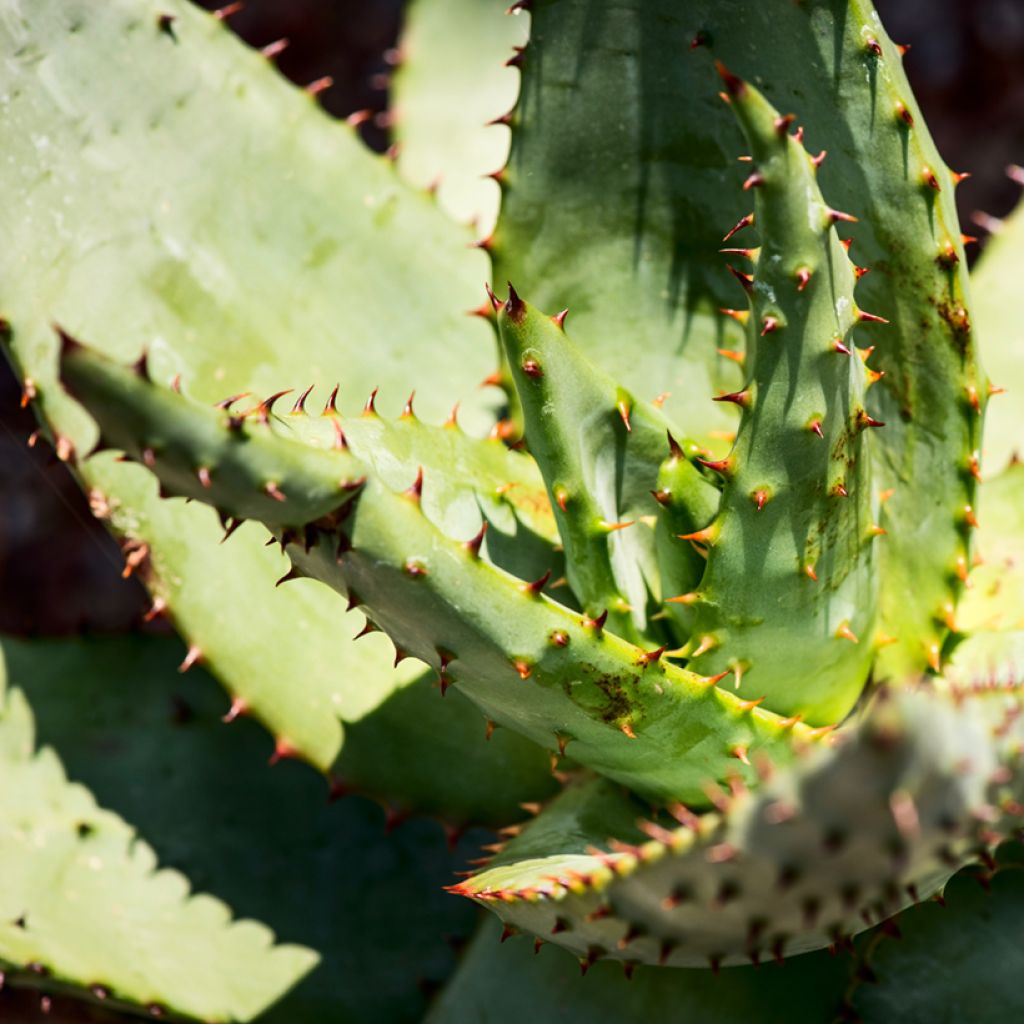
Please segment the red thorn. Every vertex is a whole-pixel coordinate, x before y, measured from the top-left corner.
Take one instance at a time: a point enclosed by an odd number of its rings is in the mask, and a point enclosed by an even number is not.
[[[202,656],[202,652],[198,645],[190,645],[183,660],[178,667],[178,672],[183,673],[189,670],[201,660]]]
[[[552,570],[548,569],[540,578],[531,582],[521,584],[518,589],[523,593],[533,597],[539,596],[549,581],[552,575]]]
[[[833,486],[830,492],[832,495],[844,498],[848,497],[848,492],[843,483],[839,482]]]
[[[249,710],[249,704],[244,698],[238,696],[234,697],[228,710],[222,717],[222,722],[226,723],[230,723],[236,720],[239,716],[247,714]]]
[[[335,433],[335,450],[343,451],[348,449],[348,443],[340,423],[336,418],[332,420]]]
[[[761,511],[770,498],[770,494],[765,489],[758,489],[751,495],[758,511]]]
[[[363,626],[359,632],[353,636],[352,640],[357,640],[379,631],[378,627],[367,617]]]
[[[456,402],[450,411],[443,425],[445,428],[454,429],[458,427],[458,413],[461,402]]]
[[[472,538],[465,542],[464,546],[471,556],[475,558],[479,557],[480,550],[487,532],[489,524],[487,520],[484,520],[477,534]]]
[[[158,596],[154,599],[150,608],[143,617],[143,621],[148,623],[153,621],[164,614],[167,610],[168,606],[164,598]]]
[[[823,149],[815,156],[811,158],[811,162],[816,168],[821,166],[827,156],[827,150]]]
[[[743,229],[754,224],[755,218],[754,213],[750,213],[741,218],[727,233],[722,240],[727,241],[731,238],[738,232]]]
[[[753,248],[735,247],[725,247],[719,249],[719,254],[735,254],[743,256],[746,258],[753,259],[758,250]]]
[[[333,76],[326,75],[309,83],[304,87],[304,91],[311,96],[315,97],[333,86],[334,82]]]
[[[495,370],[480,382],[480,387],[494,386],[499,387],[503,385],[503,377],[500,370]]]
[[[327,416],[337,416],[338,412],[336,403],[339,390],[339,385],[336,384],[333,388],[325,405],[322,415]]]
[[[507,282],[508,290],[508,297],[504,307],[506,315],[515,323],[520,323],[526,313],[526,306],[522,299],[520,298],[511,282]]]
[[[289,388],[278,392],[270,396],[259,403],[256,410],[257,418],[261,424],[267,424],[272,413],[274,404],[281,398],[289,394],[294,390]]]
[[[735,97],[739,97],[745,94],[746,90],[746,83],[727,69],[725,65],[720,61],[715,61],[715,67],[722,80],[729,95]]]
[[[699,530],[683,535],[677,535],[678,539],[707,544],[713,542],[715,534],[714,524]]]
[[[532,672],[532,668],[528,662],[524,659],[515,659],[512,664],[522,681],[529,678]]]
[[[514,67],[518,68],[522,66],[524,58],[525,47],[521,46],[513,46],[514,53],[515,54],[504,62],[504,66],[509,67]]]
[[[230,396],[216,403],[214,407],[221,410],[229,411],[233,405],[244,398],[249,397],[250,392],[245,392]]]
[[[662,646],[651,651],[641,651],[637,658],[637,664],[647,667],[658,662],[663,654],[667,650],[667,646]]]
[[[858,222],[858,218],[850,214],[833,209],[828,209],[828,218],[832,223],[841,222],[856,223]]]
[[[723,349],[719,348],[717,351],[719,355],[732,361],[740,365],[743,365],[745,361],[745,353],[734,350]]]
[[[834,339],[831,347],[833,351],[839,354],[843,354],[848,356],[851,355],[851,350],[838,338]]]
[[[271,61],[285,51],[289,45],[289,39],[285,38],[280,38],[261,48],[259,51],[263,57]]]
[[[933,169],[926,165],[922,167],[921,175],[921,179],[924,185],[932,189],[937,192],[941,192],[941,187]]]
[[[915,122],[913,115],[909,109],[903,103],[898,101],[894,108],[896,116],[909,127],[913,127]]]
[[[618,401],[616,405],[617,410],[628,433],[631,432],[630,413],[631,412],[629,404],[623,399]]]
[[[727,265],[727,268],[733,275],[745,290],[749,293],[753,291],[753,277],[739,270],[731,265]]]
[[[889,325],[890,321],[882,317],[862,311],[858,311],[858,319],[862,322],[875,322]]]
[[[820,438],[824,439],[824,435],[821,422],[820,420],[816,419],[810,422],[808,428]]]
[[[845,639],[855,644],[859,644],[859,639],[853,631],[847,621],[843,621],[836,630],[835,637]]]
[[[675,459],[681,459],[685,458],[685,453],[669,430],[667,433],[667,438],[671,457]]]
[[[762,324],[761,337],[777,331],[779,324],[778,318],[769,315],[763,319]]]
[[[275,766],[283,760],[298,757],[298,752],[294,746],[286,740],[282,738],[278,738],[275,742],[274,749],[268,761],[269,766]]]
[[[177,372],[172,379],[170,385],[170,389],[177,394],[181,394],[181,374]]]
[[[523,373],[527,376],[534,379],[539,379],[544,376],[543,369],[536,360],[531,358],[523,361],[521,368]]]
[[[404,493],[407,497],[416,502],[420,501],[422,495],[423,485],[423,467],[419,466],[414,481]]]
[[[878,428],[886,426],[884,422],[873,418],[863,409],[859,409],[856,416],[856,420],[857,424],[860,429],[871,428]]]
[[[493,310],[496,314],[500,309],[502,305],[501,300],[497,297],[488,283],[485,283],[485,288],[487,295]]]
[[[372,119],[374,115],[373,111],[369,109],[362,109],[353,112],[344,119],[346,124],[352,128],[356,128]]]
[[[215,19],[225,21],[244,8],[244,4],[243,0],[236,0],[236,2],[230,3],[223,7],[212,12],[212,15]]]
[[[415,391],[412,391],[406,401],[401,414],[401,418],[406,419],[416,418],[413,408],[413,404],[415,396]]]
[[[777,134],[781,137],[786,135],[795,120],[795,114],[789,113],[775,118],[773,122],[773,126]]]
[[[375,402],[379,389],[375,387],[371,392],[364,406],[363,413],[364,416],[374,416],[378,414],[375,407]]]
[[[748,310],[739,310],[727,308],[720,308],[718,312],[730,317],[743,325],[747,324],[750,314]]]
[[[811,272],[809,268],[801,267],[796,272],[795,276],[797,283],[797,290],[801,292],[806,288],[811,278]]]
[[[581,625],[585,628],[593,630],[598,636],[602,633],[609,614],[607,608],[601,614],[594,618],[585,615],[581,621]]]
[[[263,489],[266,494],[274,500],[280,502],[286,501],[286,496],[275,482],[271,481],[265,484]]]
[[[664,603],[676,603],[686,605],[691,605],[700,601],[700,594],[696,592],[689,593],[665,598]]]
[[[696,461],[706,468],[724,475],[728,475],[732,469],[732,464],[730,456],[719,460],[707,460],[697,456]],[[688,536],[682,539],[690,539]]]
[[[750,393],[745,389],[739,391],[731,393],[727,393],[716,396],[711,400],[718,402],[726,402],[734,404],[747,409],[751,403]]]
[[[861,266],[853,265],[853,271],[856,279],[859,280],[868,273],[870,272],[870,268]]]
[[[762,173],[758,171],[753,171],[745,180],[742,186],[743,190],[749,190],[753,188],[759,187],[764,184],[765,179]]]
[[[804,572],[808,578],[815,582],[819,580],[815,568],[814,564],[807,564],[804,568]]]
[[[551,319],[558,328],[564,331],[564,324],[569,310],[566,308],[552,316]]]

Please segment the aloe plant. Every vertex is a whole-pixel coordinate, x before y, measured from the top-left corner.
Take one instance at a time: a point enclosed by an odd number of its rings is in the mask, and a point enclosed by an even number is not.
[[[182,643],[175,682],[173,643],[146,637],[110,646],[6,642],[9,688],[0,723],[10,802],[0,828],[0,960],[35,987],[76,987],[119,1006],[206,1020],[415,1019],[412,972],[441,983],[453,965],[423,952],[444,931],[466,938],[478,903],[503,921],[502,947],[487,922],[429,1013],[429,1020],[629,1019],[672,1011],[700,1020],[1004,1019],[1020,1009],[1011,926],[1020,901],[1021,673],[1024,645],[1022,471],[1005,453],[1023,438],[1019,410],[1005,400],[989,476],[982,477],[982,421],[992,388],[977,359],[978,322],[993,365],[1016,367],[998,296],[1020,253],[1010,231],[981,266],[975,318],[953,196],[958,179],[935,151],[892,44],[869,3],[634,2],[612,5],[546,0],[504,11],[482,0],[416,0],[394,88],[398,159],[376,157],[228,33],[231,6],[209,17],[180,0],[0,5],[6,167],[0,281],[9,352],[55,452],[73,468]],[[391,824],[419,811],[443,820],[456,852],[414,823],[379,841],[363,802],[345,800],[348,840],[312,800],[302,760],[326,775],[334,799],[356,792],[387,802]],[[182,873],[264,925],[231,923],[221,902],[188,894],[180,874],[159,873],[125,817]],[[416,966],[389,978],[386,949],[414,909]],[[502,832],[458,879],[459,834],[478,825]],[[389,855],[405,864],[378,893],[341,887]],[[68,781],[53,752],[34,753],[31,701],[45,738],[111,810]],[[261,723],[276,782],[232,775],[254,769]],[[229,692],[221,708],[198,678],[208,669]],[[199,826],[153,812],[165,798]],[[247,738],[217,740],[219,715]],[[991,1012],[964,996],[984,983]],[[494,159],[491,183],[463,188]],[[154,746],[119,750],[124,734]]]

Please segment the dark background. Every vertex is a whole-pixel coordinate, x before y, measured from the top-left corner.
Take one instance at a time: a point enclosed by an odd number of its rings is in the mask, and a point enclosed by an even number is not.
[[[55,460],[44,442],[31,449],[25,444],[35,424],[30,412],[19,408],[20,389],[9,369],[0,362],[0,631],[7,633],[69,633],[84,630],[115,632],[138,626],[149,602],[137,581],[121,579],[123,562],[116,544],[90,514],[86,500],[66,467]],[[976,210],[996,218],[1010,211],[1021,190],[1004,175],[1007,164],[1024,162],[1024,0],[875,0],[891,37],[912,47],[906,58],[906,69],[939,149],[952,168],[973,174],[957,191],[964,232],[985,237]],[[389,145],[387,117],[388,84],[402,8],[402,0],[251,0],[229,23],[248,43],[260,48],[286,37],[290,43],[276,60],[283,73],[301,85],[330,75],[334,84],[319,95],[323,107],[338,118],[366,109],[373,115],[359,127],[367,143],[382,151]],[[37,996],[21,993],[0,995],[0,1019],[25,1022],[70,1020],[71,1002],[57,998],[50,1016],[40,1015]]]

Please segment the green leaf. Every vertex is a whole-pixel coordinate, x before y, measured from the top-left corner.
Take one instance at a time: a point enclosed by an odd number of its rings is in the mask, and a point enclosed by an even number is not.
[[[1018,309],[1019,301],[1018,289],[1024,257],[1024,204],[1020,204],[1002,223],[1001,229],[986,242],[985,248],[971,276],[976,326],[981,342],[984,364],[994,384],[1007,390],[1007,395],[996,396],[987,409],[983,451],[983,463],[987,472],[999,471],[1014,453],[1024,454],[1024,372],[1024,331]]]
[[[221,24],[183,0],[41,0],[28,6],[5,2],[0,45],[9,56],[0,70],[0,122],[6,153],[0,183],[11,200],[0,213],[0,309],[12,327],[13,354],[59,433],[81,448],[86,422],[53,386],[55,339],[55,321],[126,358],[148,348],[152,373],[164,382],[181,373],[184,390],[210,402],[236,392],[345,382],[341,408],[355,410],[372,387],[385,382],[380,407],[395,407],[416,387],[424,416],[439,421],[454,398],[463,397],[463,420],[472,431],[486,428],[497,393],[476,388],[493,364],[491,330],[463,312],[479,304],[487,261],[429,200],[401,183],[388,162],[365,151],[352,129],[322,115],[313,99],[285,83],[259,54],[248,50]],[[339,718],[357,717],[414,674],[391,669],[387,646],[356,652],[346,637],[355,632],[302,588],[273,590],[274,557],[261,552],[255,532],[218,550],[219,532],[209,513],[185,507],[159,508],[151,483],[132,468],[98,463],[85,476],[115,509],[114,524],[151,553],[154,592],[169,605],[179,629],[206,657],[234,695],[253,707],[274,733],[326,769],[342,743]],[[430,338],[437,349],[424,359],[421,339]],[[280,678],[303,679],[303,686],[280,687]],[[173,33],[160,30],[163,16],[173,17]]]
[[[518,1024],[525,1019],[540,1024],[641,1024],[668,1019],[704,1024],[749,1024],[753,1022],[784,1021],[788,1024],[821,1024],[833,1020],[841,1008],[852,962],[845,953],[835,957],[822,952],[775,964],[724,969],[718,976],[709,971],[664,969],[639,966],[629,981],[617,964],[595,963],[582,978],[575,959],[548,944],[534,955],[529,940],[517,936],[500,945],[497,922],[485,922],[458,969],[426,1018],[426,1024]]]
[[[516,101],[520,75],[505,64],[527,40],[530,16],[523,9],[507,13],[507,0],[417,0],[407,5],[398,51],[400,62],[392,81],[390,113],[393,119],[393,137],[398,146],[398,172],[418,187],[435,189],[439,205],[460,222],[473,222],[481,236],[492,232],[500,201],[499,185],[486,176],[501,169],[508,157],[509,128],[493,122],[507,114]]]
[[[753,263],[753,272],[732,268],[748,295],[746,377],[743,388],[727,398],[742,409],[736,441],[726,458],[713,464],[725,481],[717,518],[696,537],[707,547],[707,567],[695,595],[691,667],[708,674],[731,670],[740,694],[782,714],[798,714],[816,726],[842,721],[862,693],[876,653],[873,634],[877,617],[879,562],[875,521],[879,503],[872,479],[870,427],[881,426],[865,412],[869,375],[856,346],[861,313],[854,298],[855,272],[834,227],[844,215],[829,207],[817,183],[818,166],[783,117],[754,86],[719,65],[730,103],[749,143],[759,250],[737,254]]]
[[[418,1021],[426,1002],[421,982],[439,983],[454,965],[447,937],[468,934],[476,916],[441,891],[463,859],[450,851],[440,824],[422,817],[389,827],[379,806],[357,796],[329,803],[325,781],[302,763],[265,764],[266,738],[258,727],[242,718],[226,726],[221,720],[224,699],[201,668],[182,678],[174,669],[183,651],[171,638],[127,637],[84,641],[3,641],[10,680],[26,691],[34,706],[40,740],[57,748],[71,776],[87,784],[103,804],[132,821],[168,864],[241,914],[265,920],[284,939],[317,949],[321,965],[260,1020],[261,1024],[321,1024],[325,1022]],[[122,975],[157,978],[161,962],[188,962],[189,973],[176,976],[174,991],[163,996],[171,1008],[218,1020],[213,995],[217,990],[243,1008],[266,1003],[300,973],[297,968],[282,982],[289,958],[308,969],[314,954],[287,947],[266,951],[266,929],[248,925],[224,931],[222,910],[215,914],[212,933],[241,946],[246,958],[234,971],[224,950],[202,942],[194,918],[208,918],[215,905],[203,896],[189,912],[172,961],[157,948],[146,954],[149,935],[167,947],[171,936],[152,930],[153,899],[129,889],[122,898],[108,892],[97,906],[68,902],[56,940],[73,952],[79,983],[119,981]],[[126,935],[121,965],[114,959],[111,902],[132,906],[137,928]],[[5,857],[0,901],[6,909],[24,890]],[[444,765],[429,762],[431,745],[406,748],[425,776],[435,779]],[[182,882],[166,873],[153,886],[176,907],[181,903]],[[139,841],[129,863],[148,872],[153,854]],[[456,759],[446,763],[455,771],[476,772],[486,787],[486,767]],[[18,869],[38,870],[44,858],[18,850]],[[79,806],[67,829],[82,819],[82,789],[70,787]],[[95,835],[80,842],[86,857],[99,852]],[[139,981],[131,992],[145,1001],[150,990]],[[14,930],[4,909],[3,942]],[[4,782],[1,801],[19,797]],[[96,820],[103,830],[113,815],[102,811]],[[39,770],[54,762],[48,754]]]
[[[835,944],[940,889],[956,867],[969,862],[1019,824],[1023,781],[1019,761],[1020,680],[1013,686],[996,685],[944,694],[932,691],[897,692],[871,706],[864,718],[838,735],[833,749],[820,750],[765,780],[753,794],[739,787],[717,793],[719,813],[696,816],[684,808],[669,808],[675,818],[643,824],[644,808],[604,780],[586,782],[564,792],[477,874],[451,888],[493,910],[506,924],[560,944],[584,959],[605,958],[682,967],[731,965],[811,951]]]
[[[61,761],[49,746],[36,751],[33,716],[23,691],[40,686],[50,666],[41,663],[33,656],[10,657],[0,720],[0,880],[0,961],[81,986],[100,986],[115,999],[213,1021],[251,1020],[313,968],[319,957],[313,950],[295,945],[276,945],[268,927],[250,920],[233,922],[225,904],[210,895],[189,893],[188,881],[175,870],[156,870],[156,854],[118,814],[98,806],[90,791],[67,780]],[[76,683],[89,672],[89,666],[75,662]]]
[[[908,910],[897,919],[898,934],[888,937],[879,932],[866,953],[870,970],[862,973],[870,983],[861,984],[852,995],[852,1006],[863,1024],[888,1024],[897,1019],[903,1024],[955,1024],[968,1020],[975,1024],[1001,1024],[1024,1016],[1024,992],[1017,982],[1024,967],[1024,953],[1020,941],[1020,923],[1024,908],[1024,871],[1020,863],[1004,863],[992,878],[986,870],[963,871],[946,886],[943,905],[932,902]]]
[[[643,399],[656,389],[672,392],[664,409],[697,439],[735,428],[713,395],[738,390],[734,364],[715,351],[742,349],[740,335],[717,308],[734,306],[738,292],[718,254],[725,233],[751,210],[741,184],[749,173],[739,132],[719,99],[711,54],[757,85],[777,108],[797,115],[810,149],[828,151],[819,180],[834,207],[861,219],[853,229],[855,261],[873,269],[857,291],[862,308],[891,322],[870,331],[877,368],[887,373],[868,404],[871,415],[884,422],[875,458],[880,487],[896,489],[886,508],[888,536],[882,556],[882,626],[898,640],[882,652],[883,672],[901,677],[937,660],[946,611],[970,562],[964,509],[974,504],[973,456],[977,449],[986,382],[977,368],[965,287],[966,274],[953,201],[954,178],[941,161],[911,95],[897,48],[888,40],[870,3],[751,4],[745,0],[633,0],[598,9],[587,0],[536,0],[501,214],[492,245],[497,279],[508,278],[541,309],[570,308],[576,332],[596,362]]]
[[[658,602],[663,595],[655,556],[655,533],[644,520],[654,520],[660,507],[654,495],[661,465],[670,455],[671,424],[655,407],[639,401],[594,367],[571,342],[559,317],[549,318],[527,304],[512,290],[498,317],[499,330],[525,419],[525,439],[542,473],[565,550],[568,580],[582,607],[593,617],[608,611],[608,628],[627,639],[659,638],[647,621],[649,594]],[[676,499],[686,505],[684,517],[703,527],[712,519],[720,496],[717,488],[686,462],[685,479],[676,480]],[[700,557],[683,543],[692,560],[700,562]]]
[[[495,723],[516,729],[540,745],[561,752],[572,742],[571,757],[658,799],[705,801],[704,783],[740,772],[753,779],[752,764],[736,769],[738,751],[764,751],[779,764],[791,760],[793,741],[813,741],[821,735],[793,719],[784,719],[715,685],[717,679],[698,676],[605,630],[603,621],[582,615],[543,593],[548,577],[528,583],[482,557],[485,529],[470,537],[451,538],[428,515],[432,468],[385,483],[346,447],[325,449],[306,444],[266,415],[240,419],[157,386],[137,367],[125,367],[68,339],[61,355],[61,380],[98,421],[103,442],[148,465],[170,493],[213,505],[225,517],[262,516],[286,549],[298,574],[323,581],[365,612],[368,628],[384,630],[400,650],[438,669],[443,687],[455,682]],[[450,486],[450,470],[440,468],[440,487]]]

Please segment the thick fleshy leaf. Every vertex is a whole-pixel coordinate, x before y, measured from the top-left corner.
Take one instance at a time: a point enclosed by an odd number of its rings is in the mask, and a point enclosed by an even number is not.
[[[508,157],[509,128],[493,123],[507,114],[516,101],[519,73],[506,63],[528,39],[529,13],[520,7],[510,11],[507,0],[416,0],[407,6],[398,52],[399,66],[392,80],[390,107],[399,173],[419,187],[435,189],[439,204],[460,222],[473,222],[481,236],[491,233],[501,199],[498,184],[487,176],[501,169]]]
[[[1019,825],[1024,784],[1019,763],[1020,680],[1014,686],[984,682],[948,692],[899,692],[875,703],[861,721],[837,737],[836,745],[766,779],[756,792],[718,793],[719,813],[699,816],[675,807],[676,822],[642,824],[643,808],[602,780],[568,789],[481,871],[452,888],[492,909],[507,924],[562,945],[581,958],[605,958],[684,967],[747,963],[831,946],[939,890],[957,867],[970,862]]]
[[[24,689],[33,703],[40,741],[58,749],[70,775],[88,785],[103,805],[131,820],[167,863],[238,912],[268,922],[282,939],[317,949],[322,963],[279,1004],[258,1019],[267,1024],[321,1024],[326,1021],[417,1021],[426,1003],[422,984],[435,984],[449,973],[454,959],[447,938],[468,934],[476,917],[440,890],[461,862],[438,823],[420,818],[389,827],[379,806],[358,797],[329,802],[326,782],[308,767],[291,761],[266,766],[266,736],[246,719],[222,723],[223,696],[201,668],[183,678],[175,670],[183,649],[170,638],[131,637],[88,641],[3,641],[11,682]],[[211,994],[225,990],[237,1005],[258,1009],[281,989],[282,958],[310,967],[313,953],[266,950],[267,929],[249,924],[226,927],[224,911],[208,896],[191,901],[181,913],[185,926],[172,943],[165,924],[154,932],[153,900],[116,877],[117,888],[93,909],[83,898],[65,903],[56,940],[74,959],[79,983],[107,982],[118,995],[122,977],[156,980],[160,963],[181,963],[176,990],[163,996],[172,1009],[219,1021]],[[101,842],[113,814],[85,815],[83,789],[71,787],[79,807],[67,826],[95,820],[96,832],[78,842],[89,865],[103,853]],[[180,906],[184,885],[177,874],[163,873],[151,881],[159,896]],[[26,891],[7,863],[0,888],[5,907]],[[115,930],[111,906],[128,906],[135,931]],[[129,864],[150,871],[150,848],[137,841]],[[39,854],[21,855],[15,870],[39,870],[45,861]],[[1,915],[3,942],[18,930],[9,923],[20,911]],[[139,982],[131,992],[143,1000],[162,996]],[[241,946],[246,958],[233,966],[227,941]],[[423,751],[421,772],[434,778],[439,770]],[[204,930],[226,935],[219,948],[203,941]],[[71,893],[72,876],[53,890],[57,896]],[[39,770],[53,768],[53,756],[38,757]],[[118,962],[114,941],[123,933],[126,941]],[[37,956],[57,974],[61,963]],[[33,936],[31,906],[24,941]],[[450,764],[484,775],[455,759]]]
[[[1000,230],[986,242],[984,251],[971,276],[976,326],[981,342],[982,359],[994,385],[1006,389],[1006,394],[995,396],[987,410],[983,450],[983,465],[987,474],[998,472],[1014,453],[1024,456],[1024,328],[1019,309],[1019,285],[1024,266],[1024,204],[1019,204],[1016,210],[1002,222]]]
[[[889,936],[879,932],[866,953],[869,970],[861,973],[865,982],[853,991],[852,1004],[856,1018],[867,1024],[934,1024],[970,1021],[974,1024],[1001,1024],[1024,1017],[1024,990],[1017,982],[1024,967],[1024,951],[1020,942],[1020,923],[1024,910],[1024,868],[1019,861],[1019,852],[1006,851],[1018,861],[1002,864],[993,877],[984,869],[965,871],[946,886],[943,905],[932,902],[910,909],[897,919],[897,930]]]
[[[641,1024],[669,1019],[704,1024],[750,1024],[769,1021],[790,1024],[826,1024],[841,1011],[852,962],[845,953],[833,958],[824,952],[759,967],[728,968],[719,973],[638,966],[630,980],[617,964],[596,963],[582,976],[577,960],[549,944],[535,953],[527,937],[515,937],[499,945],[500,925],[488,921],[474,940],[460,966],[426,1018],[426,1024],[516,1024],[527,1019],[538,1024]]]
[[[343,382],[341,408],[355,410],[372,387],[382,383],[381,408],[396,408],[413,387],[427,418],[440,421],[455,398],[464,398],[463,419],[474,431],[489,425],[491,393],[476,388],[493,363],[494,343],[487,325],[463,312],[479,304],[487,261],[428,198],[400,182],[389,162],[367,152],[352,129],[319,113],[315,100],[284,82],[262,56],[243,47],[223,25],[183,0],[40,0],[29,5],[3,4],[0,46],[9,56],[0,70],[0,123],[6,154],[0,177],[8,201],[0,215],[0,310],[11,326],[14,357],[61,436],[80,447],[86,423],[53,385],[56,321],[127,357],[148,348],[151,371],[162,381],[180,373],[184,390],[210,402],[240,392]],[[219,531],[209,514],[187,508],[159,509],[151,483],[132,468],[99,463],[85,477],[141,557],[147,548],[155,570],[154,590],[173,612],[178,629],[207,657],[234,694],[255,707],[270,729],[321,767],[329,766],[341,743],[339,718],[356,717],[413,674],[392,670],[385,646],[355,652],[347,637],[356,632],[300,588],[273,591],[273,558],[262,553],[255,532],[218,550]],[[280,688],[283,667],[303,685]]]
[[[693,437],[735,429],[714,395],[738,390],[734,359],[742,338],[718,307],[734,307],[740,293],[717,253],[729,228],[744,223],[751,206],[742,186],[751,173],[741,136],[719,99],[712,55],[758,86],[782,113],[794,112],[812,151],[828,151],[820,175],[822,190],[837,210],[862,223],[853,229],[855,261],[873,269],[857,294],[864,309],[892,323],[873,327],[874,365],[886,374],[869,403],[870,414],[887,425],[875,457],[881,488],[896,488],[886,507],[887,542],[882,557],[882,625],[897,641],[882,652],[883,672],[901,677],[939,659],[946,607],[970,564],[965,509],[974,503],[973,463],[987,387],[975,364],[962,249],[952,198],[955,181],[935,150],[903,74],[899,50],[886,36],[870,3],[751,4],[745,0],[635,0],[604,7],[585,0],[536,0],[500,216],[492,247],[498,280],[509,279],[541,309],[568,308],[590,356],[641,398],[668,390],[665,409]],[[756,246],[741,233],[729,246]]]
[[[0,692],[0,776],[0,963],[66,983],[92,988],[115,1000],[212,1021],[251,1020],[317,964],[318,954],[297,944],[276,946],[269,928],[252,920],[234,921],[224,902],[208,894],[190,894],[187,878],[175,870],[158,870],[156,853],[116,812],[98,805],[90,790],[68,780],[60,758],[48,745],[36,750],[35,723],[25,692],[43,686],[53,667],[24,648],[5,648],[6,684]],[[96,667],[77,662],[76,686]]]

